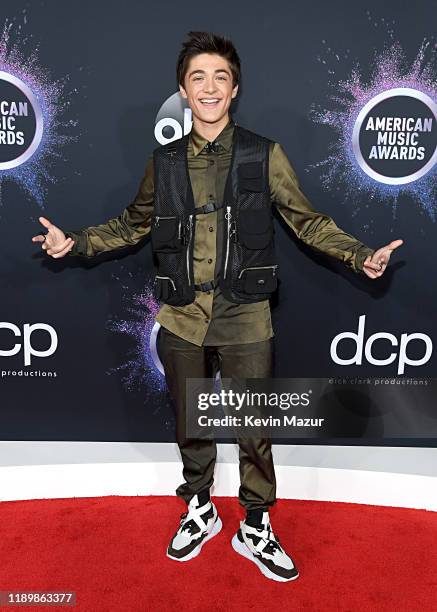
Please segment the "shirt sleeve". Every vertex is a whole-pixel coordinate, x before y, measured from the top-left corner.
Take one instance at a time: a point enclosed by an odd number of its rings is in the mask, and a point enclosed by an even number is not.
[[[124,210],[120,215],[107,221],[106,223],[77,230],[64,231],[65,235],[72,238],[75,242],[68,255],[77,256],[92,257],[106,251],[111,251],[126,246],[136,244],[150,232],[154,203],[154,179],[153,154],[148,157],[144,175],[135,198]]]
[[[296,173],[282,147],[279,143],[272,143],[270,147],[269,168],[269,182],[272,201],[285,221],[293,230],[298,237],[309,246],[342,261],[354,272],[363,274],[363,264],[368,255],[372,255],[375,251],[337,226],[331,217],[315,210],[300,188]]]

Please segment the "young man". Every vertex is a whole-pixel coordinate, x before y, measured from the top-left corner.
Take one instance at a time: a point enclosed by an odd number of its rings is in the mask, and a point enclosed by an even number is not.
[[[147,163],[145,174],[135,200],[117,217],[104,224],[65,233],[41,216],[40,221],[49,232],[33,237],[51,257],[58,258],[67,254],[88,257],[136,243],[150,232],[157,271],[154,284],[155,297],[163,303],[156,319],[161,325],[158,341],[158,351],[164,366],[167,385],[176,407],[177,421],[177,440],[182,457],[185,482],[175,491],[188,505],[178,528],[168,546],[167,555],[176,561],[186,561],[198,555],[203,545],[221,530],[221,521],[210,497],[216,454],[215,440],[185,438],[187,411],[185,389],[187,378],[213,377],[219,367],[222,378],[272,377],[273,341],[269,299],[277,284],[277,264],[273,246],[272,203],[299,238],[312,247],[343,261],[353,271],[375,279],[384,273],[392,251],[403,243],[399,239],[377,250],[373,250],[339,228],[330,217],[315,211],[300,189],[297,177],[281,145],[241,127],[234,121],[229,111],[232,100],[237,96],[240,78],[240,61],[232,41],[208,32],[190,32],[178,58],[177,77],[181,95],[188,100],[194,122],[190,134],[154,150]],[[298,570],[272,530],[268,510],[276,501],[276,482],[270,439],[239,439],[240,479],[239,500],[246,510],[246,515],[232,541],[235,550],[255,563],[266,577],[280,582],[298,578]]]

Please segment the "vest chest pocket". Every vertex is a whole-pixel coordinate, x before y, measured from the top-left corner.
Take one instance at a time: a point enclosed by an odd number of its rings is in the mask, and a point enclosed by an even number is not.
[[[264,190],[263,179],[263,164],[260,162],[252,162],[240,163],[238,166],[238,182],[239,190],[245,192],[261,192]]]
[[[180,218],[176,216],[155,216],[152,224],[151,233],[152,249],[157,252],[171,253],[180,252],[182,248],[182,222]]]
[[[269,245],[273,238],[274,227],[270,208],[263,208],[261,209],[248,209],[239,211],[237,229],[239,240],[246,248],[259,250],[264,249]]]

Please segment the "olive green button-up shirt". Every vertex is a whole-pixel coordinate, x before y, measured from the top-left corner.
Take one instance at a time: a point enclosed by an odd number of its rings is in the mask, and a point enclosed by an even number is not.
[[[209,213],[197,215],[194,246],[194,283],[199,283],[215,280],[215,290],[206,292],[196,291],[196,297],[193,303],[181,307],[162,304],[155,320],[179,336],[199,346],[245,343],[265,340],[273,336],[269,300],[247,304],[236,304],[228,301],[221,293],[218,283],[221,264],[224,208]],[[340,229],[330,217],[315,210],[299,187],[297,176],[280,144],[275,142],[270,145],[269,156],[269,183],[272,202],[286,222],[301,240],[310,246],[343,261],[354,273],[362,273],[363,261],[375,251]],[[103,224],[65,233],[76,241],[69,255],[90,257],[125,246],[135,244],[150,232],[153,212],[154,194],[153,154],[148,159],[143,179],[135,199],[120,215]],[[234,121],[231,116],[227,124],[215,140],[219,145],[219,153],[209,152],[204,148],[208,141],[193,128],[190,133],[187,152],[189,173],[196,207],[212,202],[222,204],[226,179],[230,166],[234,125]]]

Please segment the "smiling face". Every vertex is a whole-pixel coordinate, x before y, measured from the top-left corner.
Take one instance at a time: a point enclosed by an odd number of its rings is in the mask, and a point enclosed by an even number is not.
[[[236,97],[238,90],[238,85],[233,86],[233,79],[229,63],[225,58],[217,54],[201,53],[191,58],[184,80],[184,86],[179,85],[181,95],[187,100],[193,115],[193,121],[201,122],[212,124],[220,122],[223,118],[228,116],[228,112],[232,99]]]

